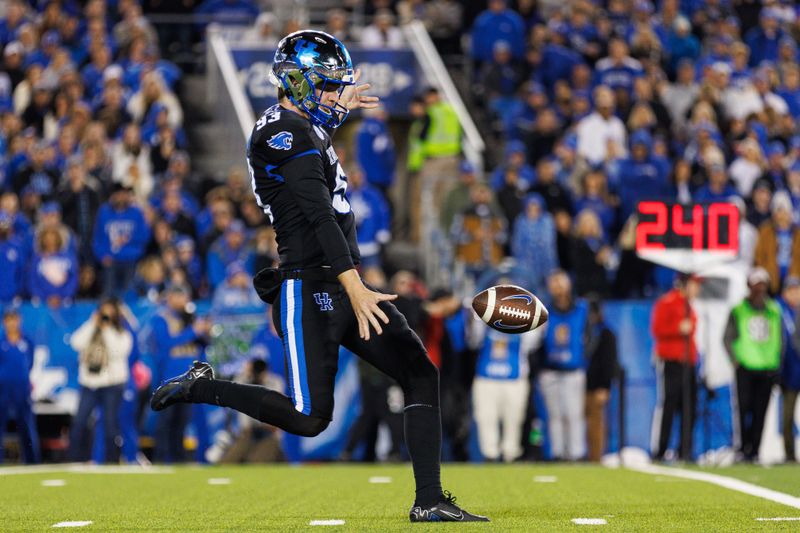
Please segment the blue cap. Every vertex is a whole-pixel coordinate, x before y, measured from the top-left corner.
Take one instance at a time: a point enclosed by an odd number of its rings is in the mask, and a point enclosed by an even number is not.
[[[465,159],[461,162],[459,170],[460,169],[461,174],[470,174],[475,173],[475,167],[470,161]]]
[[[244,225],[241,221],[237,219],[232,221],[228,227],[225,233],[244,233],[246,229]]]
[[[39,210],[41,214],[61,213],[61,207],[58,203],[54,201],[44,203]]]
[[[505,152],[507,156],[514,153],[521,153],[519,152],[525,153],[526,149],[525,145],[522,141],[518,140],[512,140],[507,142]]]
[[[785,148],[781,142],[777,141],[772,141],[768,146],[767,152],[768,156],[778,155],[785,156]]]
[[[226,277],[230,278],[236,275],[247,272],[245,267],[243,263],[239,261],[235,261],[231,263],[226,267]]]
[[[652,146],[652,136],[647,130],[641,129],[633,133],[631,137],[631,146],[638,145],[644,145],[648,148]]]

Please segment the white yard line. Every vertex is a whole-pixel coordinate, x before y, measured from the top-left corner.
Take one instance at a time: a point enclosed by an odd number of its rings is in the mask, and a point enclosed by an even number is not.
[[[537,476],[534,476],[533,481],[537,483],[556,483],[558,480],[557,476],[541,475]]]
[[[4,467],[0,468],[0,476],[9,475],[19,475],[61,473],[104,474],[171,474],[175,472],[175,468],[149,466],[145,467],[136,465],[94,465],[78,463],[70,463],[58,465],[37,465],[13,467]]]
[[[313,520],[309,522],[309,526],[336,526],[345,524],[344,520],[333,519],[331,520]]]
[[[378,476],[374,476],[369,478],[369,483],[374,484],[387,484],[392,482],[392,478],[390,477]]]
[[[50,479],[48,480],[43,480],[41,483],[42,486],[47,487],[61,487],[66,485],[66,481],[62,479]]]
[[[600,518],[574,518],[570,520],[575,524],[578,525],[607,525],[607,520]]]
[[[94,522],[92,521],[66,521],[57,523],[52,526],[53,528],[76,527],[82,527],[90,525]]]
[[[208,480],[208,484],[211,485],[227,485],[231,484],[231,479],[227,478],[209,478]]]
[[[755,518],[756,521],[800,521],[800,517],[771,517],[769,518]]]
[[[800,509],[800,498],[733,478],[711,473],[688,470],[678,468],[653,465],[626,466],[630,470],[650,474],[676,477],[680,478],[708,482],[732,490],[798,509]]]

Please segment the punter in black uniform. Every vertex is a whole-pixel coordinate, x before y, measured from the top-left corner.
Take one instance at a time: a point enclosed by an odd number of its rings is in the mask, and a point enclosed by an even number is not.
[[[416,498],[409,515],[412,522],[443,521],[488,521],[460,509],[448,492],[443,493],[440,480],[441,429],[438,373],[419,339],[391,302],[397,296],[377,293],[364,285],[355,267],[359,260],[354,217],[346,196],[347,181],[328,134],[341,124],[353,108],[376,108],[378,98],[363,94],[369,85],[358,85],[348,51],[336,38],[319,31],[299,31],[284,38],[277,47],[270,79],[278,88],[279,103],[265,111],[255,125],[246,152],[256,200],[275,225],[281,268],[262,270],[253,280],[260,297],[273,305],[273,319],[282,338],[288,367],[289,397],[259,386],[215,380],[210,365],[197,362],[184,374],[161,385],[154,394],[150,406],[157,411],[179,402],[208,403],[232,408],[291,433],[315,437],[332,421],[333,393],[340,344],[399,382],[404,391],[406,404],[404,412],[406,443],[411,457],[416,485]]]

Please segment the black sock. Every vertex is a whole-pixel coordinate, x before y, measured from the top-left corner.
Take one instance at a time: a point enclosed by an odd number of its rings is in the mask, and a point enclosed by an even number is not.
[[[430,405],[420,404],[413,404],[405,408],[404,413],[405,437],[407,448],[411,457],[416,486],[416,498],[415,505],[427,507],[438,503],[443,498],[440,475],[441,433],[441,421],[439,408]]]
[[[196,380],[191,389],[191,395],[193,403],[203,403],[228,407],[252,417],[260,421],[277,427],[291,433],[303,436],[315,436],[326,428],[329,421],[321,418],[302,414],[296,410],[290,398],[282,394],[258,385],[250,385],[221,380],[202,380]]]

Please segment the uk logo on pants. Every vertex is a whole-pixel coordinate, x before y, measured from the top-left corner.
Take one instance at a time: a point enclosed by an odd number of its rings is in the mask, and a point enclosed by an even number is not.
[[[314,293],[314,297],[316,302],[320,307],[320,311],[331,311],[334,309],[332,304],[332,300],[327,292],[321,293]]]

